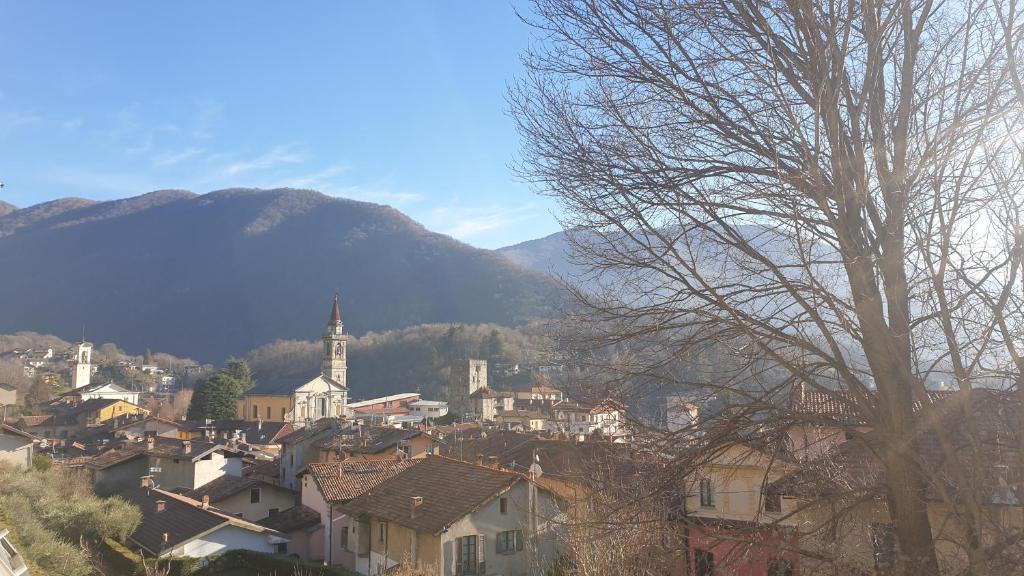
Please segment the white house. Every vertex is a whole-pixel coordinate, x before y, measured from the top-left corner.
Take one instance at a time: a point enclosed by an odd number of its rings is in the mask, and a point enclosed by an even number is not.
[[[448,414],[448,406],[447,402],[442,401],[420,400],[407,404],[411,414],[422,416],[424,418],[439,418]]]
[[[129,548],[141,548],[147,555],[159,557],[189,557],[201,559],[230,550],[243,549],[267,553],[283,552],[288,542],[286,535],[266,527],[221,512],[202,503],[180,495],[147,486],[144,481],[143,486],[122,494],[140,509],[143,519],[129,538]]]
[[[16,467],[26,469],[31,467],[34,448],[34,444],[38,439],[32,435],[0,422],[0,462],[11,464]]]

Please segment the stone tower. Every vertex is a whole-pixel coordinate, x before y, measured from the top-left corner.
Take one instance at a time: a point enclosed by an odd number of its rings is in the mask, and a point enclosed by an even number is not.
[[[78,344],[77,349],[74,368],[71,376],[72,382],[72,387],[75,389],[88,386],[91,380],[91,358],[92,344],[83,340]]]
[[[463,415],[471,411],[470,395],[477,390],[488,387],[487,374],[487,361],[476,359],[462,359],[454,362],[450,367],[449,390],[449,410]]]
[[[340,316],[339,300],[336,293],[334,300],[331,314],[323,340],[323,352],[321,372],[323,377],[336,383],[347,388],[346,375],[347,370],[346,343],[342,336],[343,328]]]

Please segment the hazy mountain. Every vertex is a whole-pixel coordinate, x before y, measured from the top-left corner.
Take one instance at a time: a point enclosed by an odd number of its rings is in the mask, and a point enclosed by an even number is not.
[[[89,339],[118,342],[134,353],[147,347],[206,361],[216,361],[277,339],[316,338],[324,327],[334,291],[340,291],[346,332],[357,334],[434,322],[494,323],[511,326],[554,313],[561,295],[556,284],[547,276],[516,266],[495,252],[477,249],[426,229],[391,207],[329,197],[313,191],[232,189],[199,195],[183,191],[161,191],[108,203],[69,198],[17,210],[0,217],[0,333],[31,330],[75,337],[84,328]]]
[[[0,216],[3,216],[17,210],[17,207],[12,204],[2,201],[0,201]]]

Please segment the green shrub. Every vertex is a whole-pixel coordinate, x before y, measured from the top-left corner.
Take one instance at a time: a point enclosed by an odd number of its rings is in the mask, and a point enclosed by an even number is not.
[[[32,462],[32,468],[37,471],[46,472],[52,468],[53,464],[52,459],[44,454],[37,453],[33,455]]]

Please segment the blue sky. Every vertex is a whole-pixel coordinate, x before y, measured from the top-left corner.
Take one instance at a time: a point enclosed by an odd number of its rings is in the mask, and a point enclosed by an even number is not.
[[[429,227],[477,246],[493,248],[556,232],[553,202],[534,194],[508,170],[520,143],[505,101],[506,88],[521,71],[519,52],[529,44],[532,32],[516,18],[512,5],[504,1],[280,2],[203,1],[175,2],[30,2],[0,0],[0,181],[6,182],[0,198],[21,207],[67,195],[109,200],[164,188],[185,188],[200,193],[233,186],[295,186],[395,206]]]

